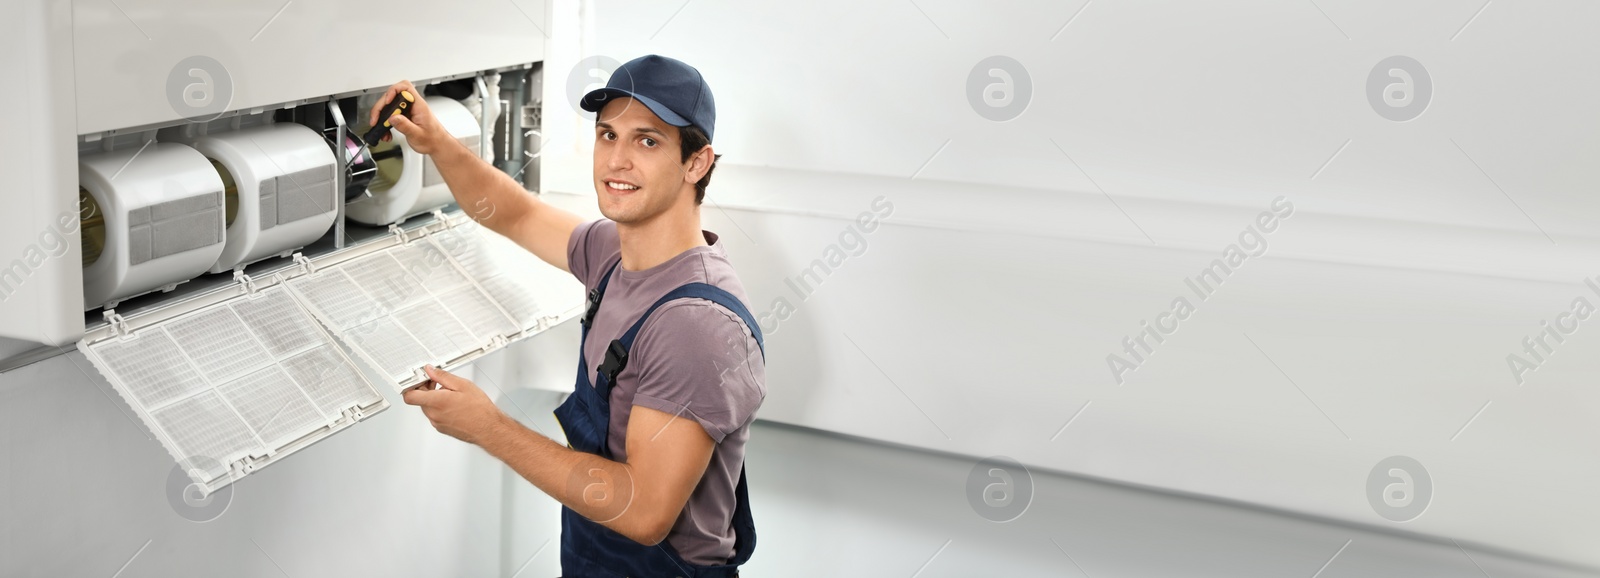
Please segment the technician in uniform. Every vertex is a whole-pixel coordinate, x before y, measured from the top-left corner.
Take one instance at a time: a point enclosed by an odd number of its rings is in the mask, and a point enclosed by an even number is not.
[[[751,422],[765,395],[761,330],[744,304],[748,299],[717,235],[701,229],[700,206],[717,157],[711,145],[716,116],[712,93],[698,70],[678,60],[652,55],[629,61],[612,74],[607,86],[584,95],[580,106],[596,113],[593,181],[603,219],[583,223],[577,215],[545,204],[449,135],[419,97],[408,118],[390,118],[416,151],[430,155],[461,207],[479,222],[581,280],[588,290],[575,391],[555,412],[570,446],[563,446],[507,417],[473,382],[429,366],[430,383],[404,393],[405,403],[418,406],[438,431],[481,447],[562,504],[561,566],[566,577],[732,577],[753,552],[756,536],[749,506],[743,462]],[[403,90],[419,95],[408,81],[391,87],[374,112]]]

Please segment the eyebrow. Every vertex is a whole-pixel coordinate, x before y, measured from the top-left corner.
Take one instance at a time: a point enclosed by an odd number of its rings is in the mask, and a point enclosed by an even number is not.
[[[668,136],[664,132],[653,127],[646,126],[635,129],[634,133],[654,134],[664,139]],[[597,122],[596,127],[600,129],[609,130],[615,130],[614,127],[607,123],[603,122]]]

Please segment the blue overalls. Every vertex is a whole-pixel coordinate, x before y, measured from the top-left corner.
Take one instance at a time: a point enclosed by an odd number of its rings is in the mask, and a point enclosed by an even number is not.
[[[749,504],[744,470],[741,465],[732,524],[736,534],[734,555],[725,565],[705,566],[688,564],[665,540],[654,546],[645,546],[579,514],[567,507],[562,507],[561,564],[564,578],[644,578],[667,577],[698,578],[734,578],[738,576],[737,567],[749,559],[755,547],[756,535]],[[609,269],[596,288],[589,293],[589,303],[581,323],[580,360],[574,392],[554,411],[572,449],[614,459],[608,445],[611,390],[617,376],[626,365],[630,348],[645,320],[663,304],[682,298],[700,298],[719,304],[738,315],[750,330],[764,356],[764,346],[759,326],[739,299],[718,287],[703,283],[689,283],[676,288],[651,305],[621,337],[611,342],[592,386],[582,348],[609,281],[620,262],[620,258]]]

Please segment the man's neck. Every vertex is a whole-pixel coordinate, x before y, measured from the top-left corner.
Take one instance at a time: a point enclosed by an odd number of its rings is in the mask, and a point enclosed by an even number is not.
[[[622,268],[628,271],[640,271],[657,266],[692,248],[708,245],[701,229],[698,208],[678,214],[670,211],[659,215],[647,222],[635,224],[618,224],[618,231],[621,248]]]

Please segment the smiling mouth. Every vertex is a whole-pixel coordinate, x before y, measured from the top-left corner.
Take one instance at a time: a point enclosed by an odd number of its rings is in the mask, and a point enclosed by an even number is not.
[[[641,187],[638,186],[615,181],[606,181],[605,183],[608,188],[614,191],[629,192],[637,190]]]

